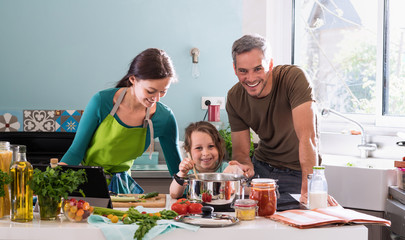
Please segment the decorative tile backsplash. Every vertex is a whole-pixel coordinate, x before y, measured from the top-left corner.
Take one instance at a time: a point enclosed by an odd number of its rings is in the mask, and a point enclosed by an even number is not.
[[[0,132],[1,132],[22,131],[23,127],[23,112],[21,111],[16,111],[12,110],[4,111],[0,110]]]
[[[22,131],[27,132],[76,132],[82,115],[83,114],[83,110],[13,110],[0,110],[0,132]]]

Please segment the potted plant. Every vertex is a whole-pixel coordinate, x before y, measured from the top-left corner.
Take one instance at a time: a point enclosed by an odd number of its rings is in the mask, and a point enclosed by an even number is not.
[[[67,199],[68,195],[77,189],[79,185],[87,181],[86,173],[84,169],[77,170],[77,171],[70,169],[63,171],[61,167],[58,166],[54,168],[47,167],[45,171],[42,171],[38,169],[34,169],[33,177],[29,184],[34,192],[38,197],[38,201],[40,209],[40,216],[41,220],[55,220],[57,216],[60,212],[62,202],[62,198]]]
[[[225,143],[225,147],[227,154],[225,155],[225,159],[227,160],[231,160],[232,158],[232,145],[231,130],[229,125],[224,129],[220,129],[219,132]],[[253,135],[254,134],[250,133],[250,140],[251,138],[250,145],[250,157],[252,157],[255,149],[254,146],[253,139]]]

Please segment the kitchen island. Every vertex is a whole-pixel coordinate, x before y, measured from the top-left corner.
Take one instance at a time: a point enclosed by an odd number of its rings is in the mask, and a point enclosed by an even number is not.
[[[257,217],[252,221],[244,221],[232,226],[220,228],[201,228],[196,232],[194,232],[182,229],[178,229],[157,237],[156,240],[163,239],[167,240],[190,239],[196,240],[203,239],[218,239],[222,238],[233,239],[281,239],[301,239],[322,240],[326,239],[331,240],[337,239],[354,240],[366,240],[368,236],[367,228],[362,225],[356,225],[333,227],[327,227],[307,229],[303,230],[287,226],[262,217]],[[5,239],[9,240],[16,239],[31,239],[52,240],[56,239],[60,240],[83,239],[105,239],[101,230],[87,223],[74,223],[70,222],[63,216],[58,221],[40,221],[38,213],[34,213],[34,218],[33,222],[25,223],[19,223],[11,222],[7,217],[0,219],[0,239]],[[173,202],[168,195],[168,199],[166,209]],[[233,212],[225,213],[234,216]],[[157,212],[163,209],[156,209]]]

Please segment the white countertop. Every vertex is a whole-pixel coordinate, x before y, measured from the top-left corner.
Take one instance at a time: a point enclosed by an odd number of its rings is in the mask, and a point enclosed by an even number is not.
[[[182,229],[178,229],[157,237],[156,240],[163,239],[168,240],[173,239],[177,240],[181,238],[186,239],[191,238],[194,240],[205,239],[216,239],[223,238],[235,240],[240,239],[244,240],[253,238],[258,239],[292,239],[302,239],[321,240],[328,239],[332,240],[336,239],[355,240],[366,240],[368,236],[368,231],[366,227],[362,225],[357,225],[333,227],[327,227],[307,229],[303,230],[287,226],[262,217],[257,217],[252,221],[244,221],[232,226],[221,228],[201,228],[196,232],[194,232]],[[7,217],[0,219],[0,239],[31,239],[52,240],[56,239],[60,240],[83,239],[105,239],[100,229],[86,223],[73,223],[64,218],[56,221],[40,221],[38,213],[34,213],[34,218],[33,222],[27,223],[19,223],[11,222]],[[166,205],[169,206],[173,202],[170,198]],[[234,212],[226,213],[234,216]],[[158,211],[163,209],[155,209]]]

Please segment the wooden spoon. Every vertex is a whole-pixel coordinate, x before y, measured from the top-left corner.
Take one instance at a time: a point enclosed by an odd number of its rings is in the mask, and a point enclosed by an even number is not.
[[[199,179],[196,173],[195,165],[193,161],[193,169],[194,175],[196,179]],[[187,154],[188,158],[192,160],[192,158],[189,152],[187,152]]]

